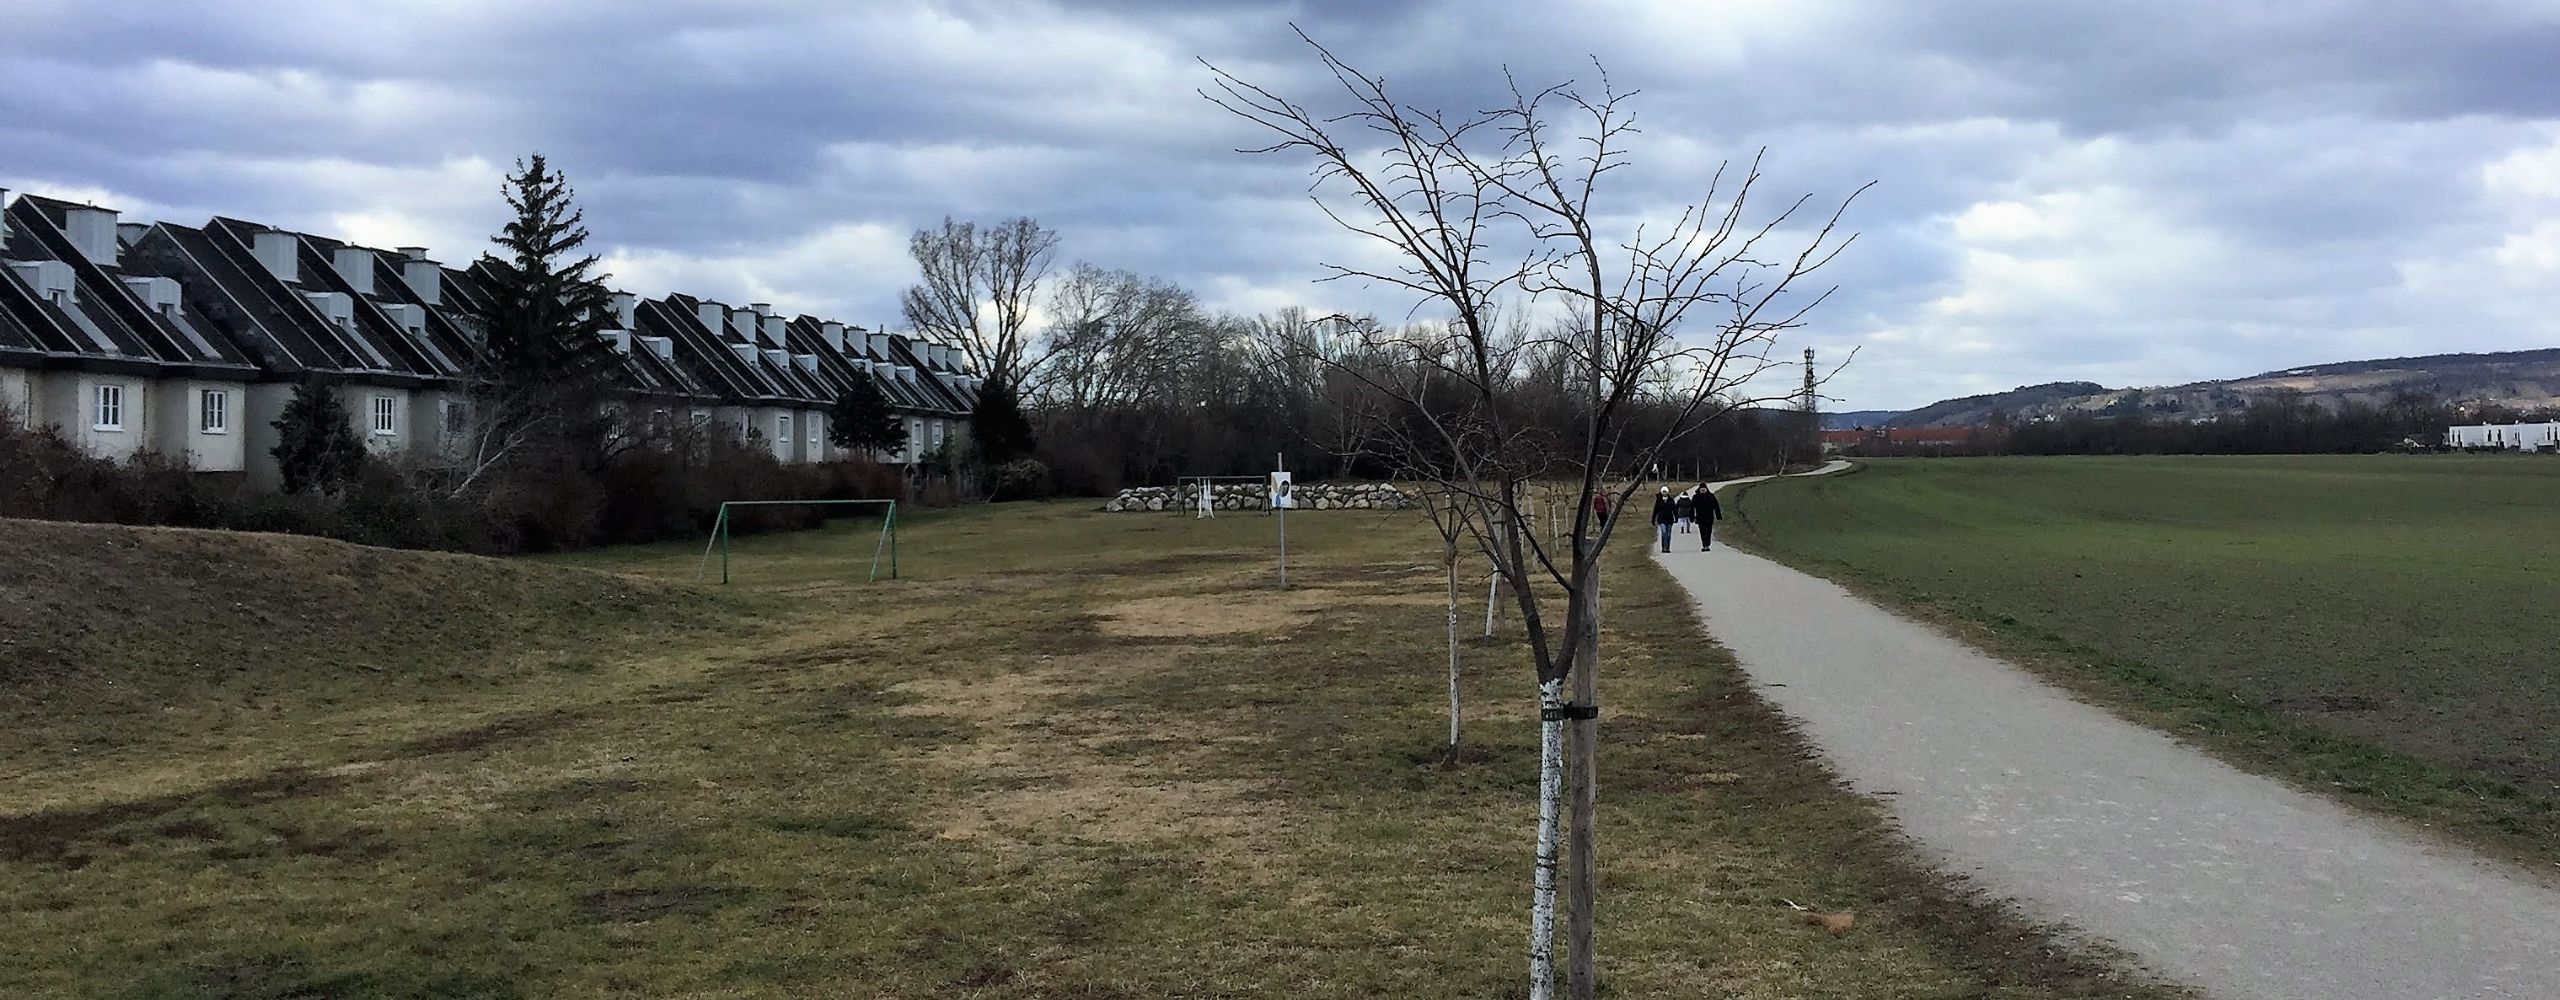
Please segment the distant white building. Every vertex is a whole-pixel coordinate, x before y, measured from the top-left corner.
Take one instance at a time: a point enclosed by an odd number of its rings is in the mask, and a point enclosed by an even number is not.
[[[2448,427],[2446,434],[2446,447],[2455,449],[2492,448],[2527,451],[2560,450],[2560,422],[2539,423],[2489,424]]]

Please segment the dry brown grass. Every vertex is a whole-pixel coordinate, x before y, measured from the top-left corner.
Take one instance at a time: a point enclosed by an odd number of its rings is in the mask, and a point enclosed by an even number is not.
[[[1469,747],[1450,763],[1439,746],[1444,624],[1435,540],[1419,519],[1328,513],[1291,520],[1294,591],[1270,590],[1266,522],[1105,516],[1055,505],[912,520],[904,581],[872,588],[853,582],[870,540],[851,531],[741,542],[738,595],[677,594],[697,611],[645,621],[564,613],[544,602],[490,608],[496,635],[545,637],[439,662],[431,685],[338,675],[324,651],[304,650],[288,676],[325,685],[214,678],[199,727],[140,737],[136,718],[41,717],[0,768],[25,778],[0,787],[0,992],[10,995],[417,996],[1504,996],[1518,993],[1534,734],[1525,664],[1511,640],[1468,641]],[[1912,866],[1869,805],[1843,793],[1702,641],[1668,582],[1636,570],[1617,585],[1604,687],[1604,960],[1613,996],[2153,996]],[[681,581],[695,553],[670,545],[572,560]],[[98,761],[63,734],[97,730],[135,735]],[[1803,922],[1782,898],[1855,918],[1838,936]],[[586,578],[604,591],[653,585]]]

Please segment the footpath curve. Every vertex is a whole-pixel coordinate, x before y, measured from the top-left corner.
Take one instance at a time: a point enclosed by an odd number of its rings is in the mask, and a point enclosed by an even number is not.
[[[2560,894],[2491,862],[2271,779],[2245,773],[2157,732],[2081,703],[2030,673],[1866,602],[1829,582],[1726,546],[1702,553],[1675,535],[1674,552],[1654,555],[1696,601],[1711,636],[1735,653],[1758,693],[1786,712],[1856,790],[1878,798],[1934,860],[2037,919],[2054,922],[2122,949],[2162,976],[2228,1000],[2426,1000],[2430,998],[2560,998]]]

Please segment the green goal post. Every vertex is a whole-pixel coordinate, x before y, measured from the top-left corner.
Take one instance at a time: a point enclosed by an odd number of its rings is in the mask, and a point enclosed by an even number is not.
[[[701,580],[715,550],[719,556],[722,586],[730,584],[730,512],[733,507],[769,506],[874,506],[886,508],[881,529],[871,564],[868,583],[879,580],[882,555],[886,554],[890,578],[898,578],[897,500],[818,500],[775,500],[725,501],[720,504],[702,561],[698,564],[695,579]]]

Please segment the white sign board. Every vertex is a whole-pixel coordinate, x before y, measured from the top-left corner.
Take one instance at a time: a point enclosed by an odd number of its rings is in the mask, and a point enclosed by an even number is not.
[[[1271,509],[1289,509],[1294,507],[1294,499],[1290,473],[1286,471],[1276,471],[1271,474],[1268,495]]]

